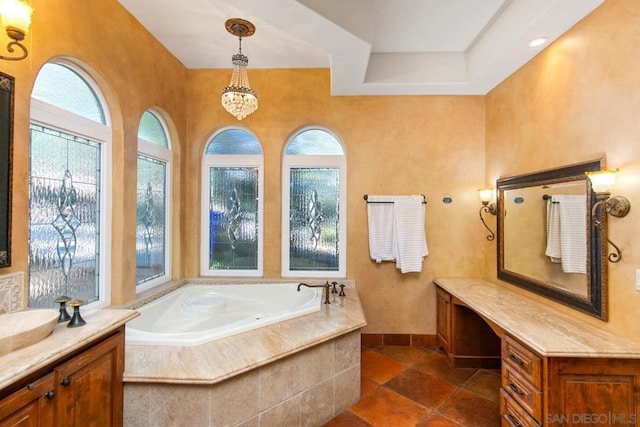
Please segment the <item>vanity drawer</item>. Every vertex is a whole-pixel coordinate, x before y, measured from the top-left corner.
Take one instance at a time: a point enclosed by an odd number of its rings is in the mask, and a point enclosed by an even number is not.
[[[518,374],[528,380],[537,388],[541,388],[541,358],[533,352],[510,337],[505,335],[502,341],[502,359],[510,366],[517,371]]]
[[[509,395],[508,393],[501,389],[500,394],[500,410],[502,422],[501,423],[502,427],[541,427],[538,423],[525,412],[522,409]]]
[[[508,364],[504,364],[502,370],[502,388],[530,415],[537,420],[542,419],[542,394],[540,390],[534,386],[527,380],[522,377]]]

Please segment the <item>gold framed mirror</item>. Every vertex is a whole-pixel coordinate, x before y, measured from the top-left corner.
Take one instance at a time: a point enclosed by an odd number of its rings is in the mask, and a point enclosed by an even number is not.
[[[605,159],[589,161],[497,180],[498,262],[498,278],[603,320],[607,318],[606,299],[607,279],[606,250],[606,225],[600,229],[593,225],[591,209],[597,200],[585,173],[605,169]]]

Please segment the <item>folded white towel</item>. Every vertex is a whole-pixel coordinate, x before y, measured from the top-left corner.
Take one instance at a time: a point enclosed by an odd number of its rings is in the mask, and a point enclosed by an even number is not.
[[[378,263],[385,261],[395,261],[393,233],[394,215],[394,196],[380,196],[368,195],[368,202],[391,202],[389,203],[367,203],[368,218],[369,240],[370,257]]]
[[[408,196],[395,201],[394,206],[395,210],[394,233],[396,261],[396,266],[404,273],[421,271],[423,258],[428,254],[424,228],[425,212],[425,207],[422,196]]]
[[[579,273],[586,274],[587,246],[587,227],[586,195],[560,195],[555,196],[560,203],[560,240],[562,263],[562,268],[565,273]]]

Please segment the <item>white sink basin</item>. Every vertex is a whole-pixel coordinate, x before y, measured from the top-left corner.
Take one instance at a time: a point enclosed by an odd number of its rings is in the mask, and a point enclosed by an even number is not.
[[[28,346],[37,342],[48,336],[56,325],[59,314],[58,310],[48,309],[32,309],[10,313],[0,314],[0,356],[18,349]]]

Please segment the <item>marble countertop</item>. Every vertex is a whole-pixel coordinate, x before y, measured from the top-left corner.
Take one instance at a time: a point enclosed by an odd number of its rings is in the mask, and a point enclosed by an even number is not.
[[[543,356],[552,357],[591,357],[640,358],[640,343],[634,342],[625,337],[613,334],[590,324],[581,321],[565,313],[556,311],[551,307],[502,285],[480,279],[464,278],[435,278],[434,283],[450,293],[480,315]]]
[[[110,332],[138,315],[135,310],[109,309],[103,309],[83,316],[87,324],[81,327],[67,329],[66,324],[57,324],[51,334],[43,340],[31,345],[4,355],[0,359],[0,390],[26,377],[32,373],[68,355],[92,341]]]
[[[149,382],[203,384],[213,384],[300,351],[365,326],[366,321],[356,289],[345,289],[347,296],[343,298],[332,295],[332,303],[328,305],[323,304],[320,311],[236,335],[195,346],[160,346],[126,345],[124,382]]]

